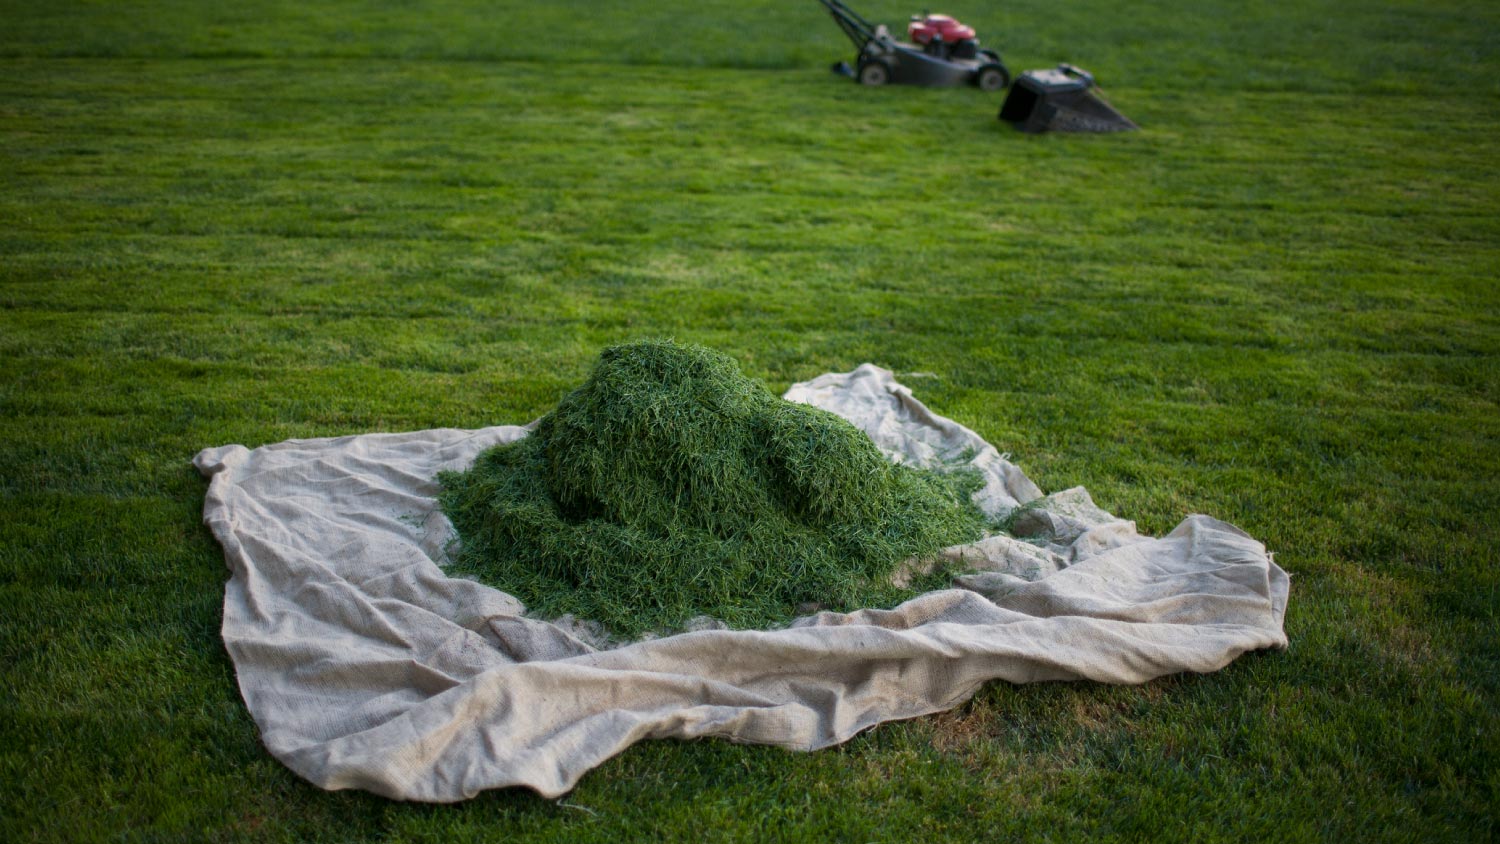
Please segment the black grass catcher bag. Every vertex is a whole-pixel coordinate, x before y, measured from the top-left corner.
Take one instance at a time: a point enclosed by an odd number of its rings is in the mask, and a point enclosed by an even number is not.
[[[1024,132],[1035,133],[1050,131],[1077,132],[1112,132],[1138,129],[1137,125],[1116,110],[1102,97],[1091,73],[1068,64],[1063,64],[1054,69],[1025,71],[1013,85],[999,113],[999,119],[1011,123]]]

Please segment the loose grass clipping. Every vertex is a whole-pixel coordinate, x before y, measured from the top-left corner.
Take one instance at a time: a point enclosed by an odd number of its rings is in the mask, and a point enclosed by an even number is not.
[[[741,373],[733,359],[705,348],[664,341],[641,341],[605,349],[588,379],[539,422],[529,437],[483,452],[467,472],[441,474],[440,504],[461,537],[455,568],[518,597],[538,617],[572,615],[601,623],[619,637],[679,629],[692,618],[706,614],[739,629],[765,627],[789,620],[800,604],[842,609],[891,605],[933,584],[931,579],[902,590],[889,581],[901,562],[983,535],[984,519],[969,498],[980,482],[973,471],[925,471],[891,463],[864,433],[833,413],[780,399]]]

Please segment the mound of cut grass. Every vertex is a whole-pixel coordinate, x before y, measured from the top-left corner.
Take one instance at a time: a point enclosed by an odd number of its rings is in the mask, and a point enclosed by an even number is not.
[[[525,439],[488,450],[464,473],[443,473],[440,502],[462,538],[457,567],[522,599],[534,614],[550,617],[568,613],[598,622],[622,637],[677,628],[694,616],[709,615],[736,627],[761,627],[790,619],[799,603],[842,609],[887,605],[910,596],[931,580],[903,590],[890,585],[890,576],[900,563],[982,535],[984,519],[969,498],[979,483],[972,473],[925,471],[891,463],[864,433],[833,413],[780,399],[741,373],[734,360],[706,348],[645,340],[604,350],[587,382],[567,396]]]

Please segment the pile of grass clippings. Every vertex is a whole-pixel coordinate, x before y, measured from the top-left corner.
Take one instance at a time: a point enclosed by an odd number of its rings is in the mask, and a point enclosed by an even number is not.
[[[931,579],[901,590],[888,583],[902,561],[982,536],[985,520],[969,498],[980,482],[973,471],[932,472],[891,463],[864,433],[832,413],[778,398],[740,372],[733,359],[707,349],[664,341],[641,341],[604,350],[587,382],[571,393],[522,440],[485,451],[467,472],[441,474],[440,503],[462,539],[455,568],[520,598],[534,615],[553,617],[568,613],[601,623],[619,637],[677,629],[694,616],[709,615],[738,628],[764,627],[789,620],[800,603],[840,609],[890,605],[933,585]]]

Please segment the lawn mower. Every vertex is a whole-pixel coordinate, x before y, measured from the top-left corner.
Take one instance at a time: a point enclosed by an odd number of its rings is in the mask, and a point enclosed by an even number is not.
[[[890,83],[937,87],[970,84],[986,91],[998,91],[1010,84],[1010,74],[996,51],[980,47],[973,29],[946,15],[912,16],[908,29],[909,42],[895,41],[885,25],[871,24],[839,0],[820,0],[857,50],[856,66],[851,69],[844,61],[835,65],[835,70],[851,76],[863,85],[878,86]]]

